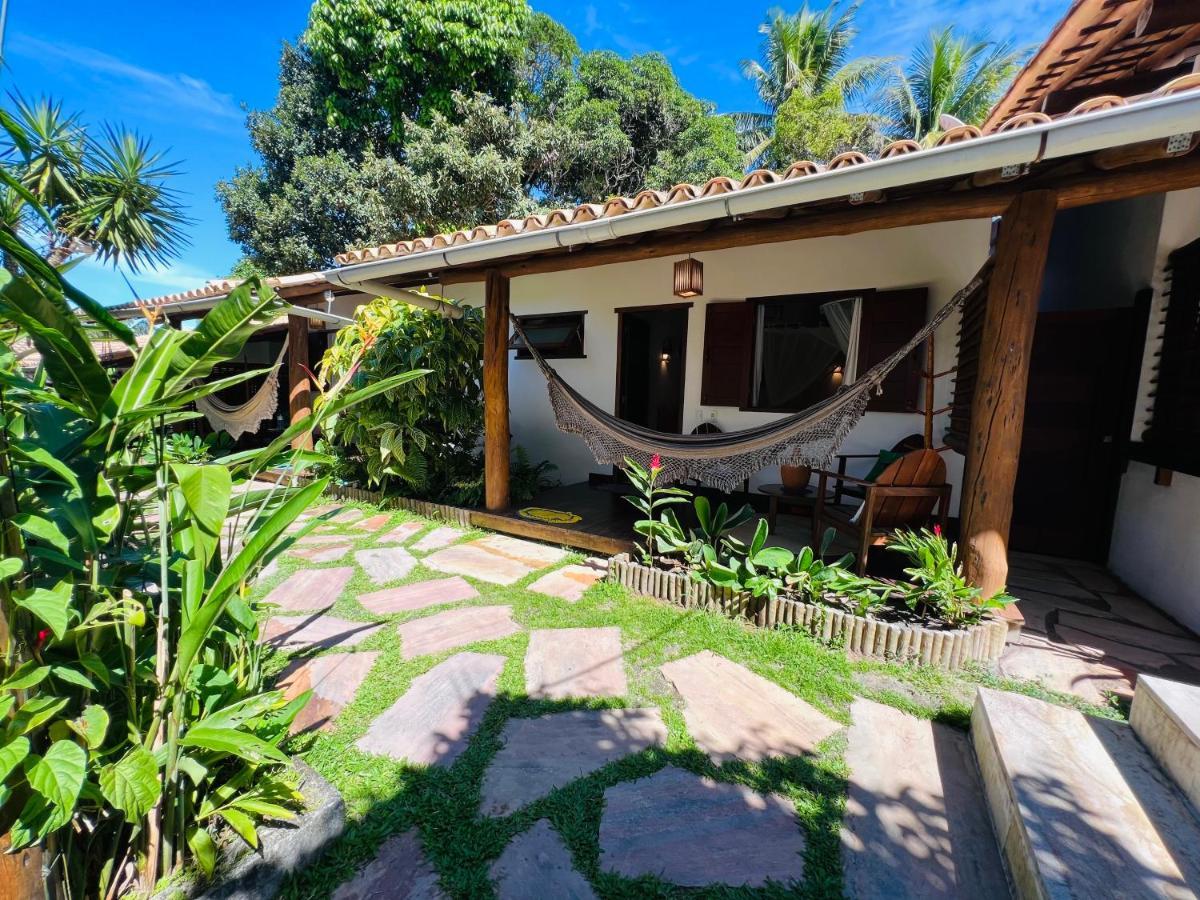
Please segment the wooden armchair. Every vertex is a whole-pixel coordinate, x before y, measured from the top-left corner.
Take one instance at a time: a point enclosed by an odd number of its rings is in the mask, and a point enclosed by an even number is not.
[[[862,454],[837,454],[833,457],[837,460],[837,477],[834,487],[834,503],[841,503],[843,495],[861,499],[865,496],[863,491],[858,485],[863,479],[847,478],[846,468],[849,460],[877,460],[879,453],[864,453]],[[923,436],[919,434],[912,434],[897,442],[890,450],[894,453],[904,454],[917,450],[923,449],[925,445]]]
[[[897,529],[922,527],[933,517],[945,528],[952,488],[946,481],[946,463],[935,450],[919,449],[910,452],[887,467],[874,482],[844,474],[844,464],[839,472],[817,471],[819,482],[813,510],[813,534],[815,542],[828,526],[856,540],[856,569],[860,575],[864,573],[870,548],[885,543],[889,535]],[[834,482],[831,500],[835,502],[850,488],[862,494],[861,510],[854,512],[826,504],[831,478]]]

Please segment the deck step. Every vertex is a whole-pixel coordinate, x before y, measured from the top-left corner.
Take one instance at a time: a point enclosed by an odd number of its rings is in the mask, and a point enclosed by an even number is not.
[[[1200,889],[1200,822],[1195,811],[1127,725],[1094,718],[1026,696],[980,688],[972,715],[972,735],[996,832],[1019,898],[1163,897],[1173,900],[1195,900]]]
[[[1141,674],[1137,682],[1129,722],[1141,740],[1193,804],[1196,810],[1200,810],[1200,687]]]

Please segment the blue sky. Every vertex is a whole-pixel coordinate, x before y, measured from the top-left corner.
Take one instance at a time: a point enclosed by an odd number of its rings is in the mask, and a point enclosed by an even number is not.
[[[118,122],[151,138],[184,172],[177,181],[192,219],[190,246],[172,266],[130,278],[142,297],[187,289],[228,272],[241,254],[226,236],[223,217],[214,197],[214,183],[254,160],[244,128],[244,109],[270,107],[276,94],[277,60],[281,41],[294,39],[304,29],[309,3],[301,0],[240,3],[218,0],[207,3],[116,2],[94,10],[83,5],[68,15],[47,17],[45,5],[12,0],[5,42],[4,90],[18,89],[27,96],[51,95],[93,122]],[[756,55],[759,25],[772,2],[716,3],[709,0],[581,3],[568,0],[533,0],[532,5],[562,21],[575,33],[584,49],[607,48],[625,55],[655,50],[665,53],[684,87],[727,111],[754,108],[754,92],[738,71],[739,60]],[[1068,5],[1068,0],[1010,0],[999,14],[997,0],[862,0],[856,53],[904,56],[927,31],[948,23],[1029,46],[1041,41]],[[119,275],[92,262],[76,268],[73,280],[106,303],[126,302],[132,295]]]

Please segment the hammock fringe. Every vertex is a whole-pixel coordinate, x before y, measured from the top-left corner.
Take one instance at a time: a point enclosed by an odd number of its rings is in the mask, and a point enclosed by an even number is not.
[[[729,493],[752,474],[772,465],[787,464],[826,468],[842,443],[865,414],[872,392],[881,391],[884,379],[975,292],[985,285],[993,264],[989,258],[974,278],[936,313],[903,347],[824,401],[797,413],[748,430],[704,435],[676,435],[656,432],[622,420],[600,409],[562,380],[528,339],[517,317],[510,316],[515,330],[546,379],[549,397],[559,431],[581,436],[598,464],[622,466],[627,456],[645,467],[656,454],[662,459],[662,479],[672,482],[691,478]]]
[[[226,431],[235,440],[247,433],[256,433],[264,421],[274,416],[278,407],[278,388],[281,366],[288,349],[288,339],[286,338],[274,365],[266,376],[263,383],[251,398],[241,405],[231,406],[223,403],[214,396],[198,398],[195,402],[196,407],[206,418],[214,431]]]

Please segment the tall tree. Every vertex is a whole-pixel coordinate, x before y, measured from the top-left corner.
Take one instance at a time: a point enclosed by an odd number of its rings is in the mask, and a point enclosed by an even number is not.
[[[777,111],[795,92],[811,98],[823,97],[826,105],[833,99],[843,111],[846,103],[863,95],[886,71],[891,61],[876,57],[851,58],[850,49],[857,32],[854,21],[862,0],[853,0],[844,7],[835,0],[822,10],[813,10],[805,3],[793,14],[777,8],[770,10],[759,31],[762,36],[760,59],[742,61],[743,74],[754,82],[765,111],[736,114],[748,166],[769,161]]]
[[[317,0],[311,9],[305,42],[317,62],[335,77],[339,92],[327,97],[331,120],[346,129],[386,126],[394,139],[401,140],[405,120],[425,121],[432,112],[453,113],[453,92],[483,92],[507,102],[516,84],[515,74],[524,50],[524,30],[530,15],[526,0]]]
[[[942,131],[941,117],[947,115],[968,124],[980,124],[1019,69],[1028,52],[1015,49],[1011,42],[998,42],[958,34],[952,25],[939,31],[932,32],[914,51],[910,60],[903,70],[897,70],[885,95],[882,112],[890,123],[889,130],[894,136],[910,138],[928,143],[936,140]]]
[[[7,184],[0,193],[0,225],[38,245],[48,261],[57,267],[76,257],[92,255],[106,263],[136,271],[173,260],[187,244],[183,229],[187,223],[178,195],[169,185],[177,171],[144,137],[109,126],[102,126],[99,137],[90,136],[77,115],[65,113],[59,103],[46,99],[31,102],[16,97],[0,154],[5,170],[29,192],[25,196]],[[33,197],[46,215],[33,213],[28,198]]]

